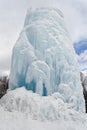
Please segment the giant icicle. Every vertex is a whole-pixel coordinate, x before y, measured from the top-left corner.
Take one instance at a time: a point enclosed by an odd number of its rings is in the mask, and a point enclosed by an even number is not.
[[[27,14],[26,17],[24,26],[22,31],[17,42],[16,43],[13,49],[13,50],[10,79],[9,88],[13,89],[24,86],[29,90],[33,90],[32,91],[44,96],[49,95],[55,92],[59,92],[64,94],[65,90],[64,89],[64,85],[66,90],[68,89],[69,91],[69,95],[70,95],[68,99],[66,97],[64,98],[68,101],[72,96],[76,96],[77,98],[77,103],[79,100],[79,105],[82,101],[82,93],[81,95],[82,90],[80,82],[79,71],[75,53],[73,47],[72,42],[69,36],[69,34],[65,26],[64,19],[62,13],[57,9],[40,8],[38,9],[30,9]]]

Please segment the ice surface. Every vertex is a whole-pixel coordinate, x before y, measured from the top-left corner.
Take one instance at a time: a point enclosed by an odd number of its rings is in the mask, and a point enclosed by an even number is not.
[[[67,30],[64,21],[64,19],[62,14],[59,10],[55,9],[41,8],[39,9],[30,9],[27,14],[26,17],[24,26],[22,32],[21,32],[18,40],[15,45],[13,49],[12,61],[11,68],[10,80],[9,87],[11,89],[16,89],[14,88],[25,86],[27,90],[32,90],[32,91],[44,96],[49,95],[50,95],[55,92],[58,92],[64,96],[66,102],[70,102],[74,99],[73,96],[74,96],[76,100],[77,108],[81,107],[82,102],[83,104],[82,91],[82,87],[80,81],[79,67],[78,66],[75,53],[73,48],[71,38],[70,40],[69,34]]]
[[[8,91],[6,95],[0,100],[0,130],[8,130],[6,129],[13,130],[87,130],[87,115],[84,113],[73,110],[70,104],[64,103],[64,100],[62,100],[62,95],[57,92],[57,93],[52,94],[52,96],[46,96],[44,97],[26,90],[23,86],[22,88],[18,88],[12,91]]]
[[[12,91],[8,91],[8,93],[3,97],[2,98],[0,101],[0,105],[4,108],[4,110],[11,112],[17,111],[15,112],[21,112],[25,114],[35,120],[41,120],[43,121],[48,120],[50,121],[63,119],[61,120],[78,120],[78,114],[81,114],[73,109],[73,108],[75,104],[73,106],[73,103],[64,103],[64,99],[61,93],[60,95],[58,92],[53,94],[50,96],[46,96],[44,97],[37,94],[32,93],[32,91],[28,91],[24,88],[26,87],[20,87],[22,88],[18,88]]]

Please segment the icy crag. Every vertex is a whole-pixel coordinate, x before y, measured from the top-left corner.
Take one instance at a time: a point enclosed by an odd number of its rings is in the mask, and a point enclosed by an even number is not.
[[[13,49],[12,62],[11,68],[10,81],[9,85],[10,89],[16,89],[14,88],[25,86],[27,90],[32,90],[32,91],[44,96],[49,95],[55,92],[59,92],[64,96],[65,100],[66,101],[73,100],[73,96],[74,96],[78,99],[76,99],[77,103],[81,104],[82,100],[82,90],[80,82],[79,71],[77,62],[71,39],[70,40],[69,34],[65,26],[64,19],[62,14],[59,10],[55,9],[40,8],[38,9],[30,9],[27,13],[24,26],[22,31],[17,42],[16,43]],[[67,99],[67,95],[66,90],[69,94],[68,98]]]

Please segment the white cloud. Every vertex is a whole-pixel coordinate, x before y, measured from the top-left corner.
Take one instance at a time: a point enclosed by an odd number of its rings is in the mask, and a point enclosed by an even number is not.
[[[66,23],[68,27],[68,29],[71,35],[71,37],[73,41],[78,39],[82,37],[86,37],[87,35],[87,0],[0,0],[0,51],[3,50],[3,54],[2,56],[0,52],[0,66],[3,66],[0,68],[6,69],[8,68],[5,62],[5,60],[8,64],[9,66],[10,59],[9,57],[11,53],[12,49],[12,48],[18,37],[20,32],[21,31],[23,26],[26,13],[28,7],[34,7],[32,8],[44,6],[47,7],[55,7],[60,9],[64,14]],[[9,50],[8,48],[9,46]],[[7,54],[8,52],[8,56]],[[1,58],[2,57],[4,58]]]
[[[6,50],[2,49],[4,50],[0,51],[0,72],[2,70],[6,71],[4,70],[9,70],[10,67],[11,55],[10,51],[5,49]]]
[[[80,65],[80,69],[83,70],[87,70],[87,50],[85,51],[78,56],[78,60]]]
[[[79,59],[80,62],[87,62],[87,50],[85,51],[84,52],[80,54]]]

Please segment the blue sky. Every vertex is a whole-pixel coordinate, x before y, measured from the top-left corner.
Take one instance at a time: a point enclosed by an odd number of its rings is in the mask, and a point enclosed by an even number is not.
[[[74,43],[74,47],[76,51],[76,52],[79,56],[81,53],[85,53],[83,52],[87,50],[87,39],[83,39],[85,40],[81,40],[78,42]]]
[[[63,12],[65,19],[66,24],[70,33],[71,38],[73,42],[73,43],[83,38],[87,38],[87,4],[87,0],[0,0],[0,70],[7,70],[10,68],[11,54],[13,46],[15,43],[22,29],[24,22],[24,21],[26,14],[28,8],[33,7],[33,8],[38,7],[43,7],[41,6],[48,7],[54,7],[58,8]]]
[[[83,70],[87,70],[87,39],[83,39],[85,40],[81,40],[78,42],[74,43],[74,47],[77,54],[79,65],[80,63],[80,69]]]

